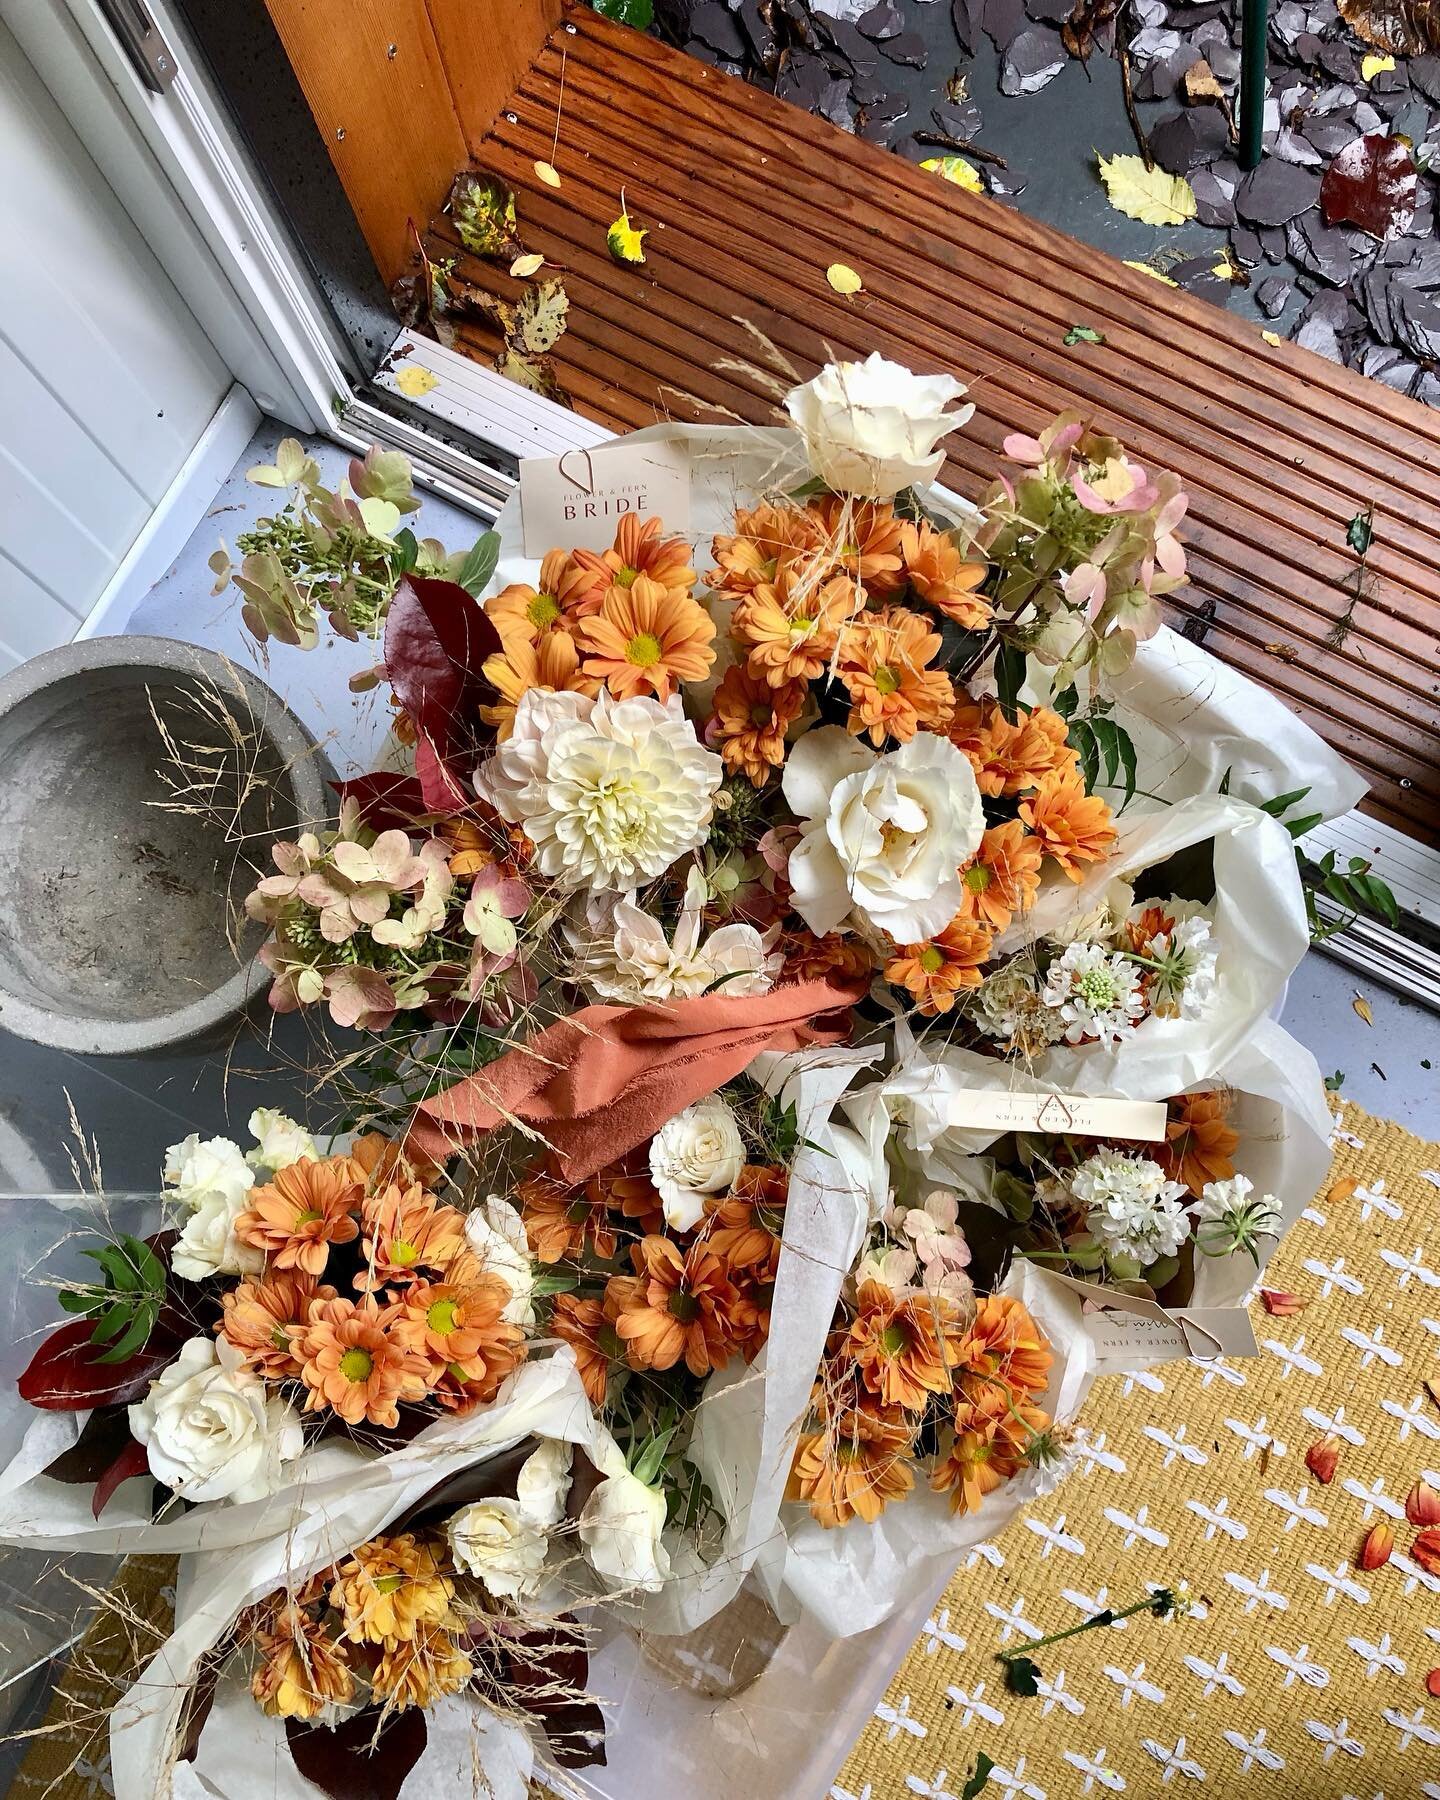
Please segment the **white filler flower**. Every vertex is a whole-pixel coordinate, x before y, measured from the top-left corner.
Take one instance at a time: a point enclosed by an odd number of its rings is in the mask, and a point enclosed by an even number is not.
[[[813,380],[790,391],[785,408],[802,435],[811,469],[831,490],[872,499],[890,499],[905,488],[934,481],[945,459],[936,446],[942,438],[966,424],[975,410],[971,404],[949,413],[946,409],[966,393],[964,385],[948,375],[919,376],[874,352],[866,361],[828,364]]]
[[[521,825],[536,849],[535,861],[542,874],[562,887],[627,892],[655,878],[706,839],[723,773],[723,759],[702,747],[677,695],[667,705],[648,697],[617,701],[604,692],[595,700],[576,693],[531,688],[518,703],[513,733],[478,771],[475,788],[507,821]]]
[[[1163,1258],[1175,1255],[1190,1232],[1190,1219],[1179,1203],[1188,1195],[1183,1184],[1167,1179],[1162,1168],[1149,1158],[1128,1156],[1116,1151],[1102,1151],[1080,1163],[1070,1178],[1070,1187],[1076,1198],[1087,1207],[1087,1228],[1104,1249],[1110,1263],[1132,1261],[1144,1268]]]
[[[1140,970],[1124,956],[1108,952],[1103,945],[1077,942],[1069,945],[1048,971],[1043,997],[1045,1004],[1056,1009],[1064,1027],[1065,1041],[1074,1044],[1097,1039],[1101,1044],[1118,1043],[1132,1036],[1139,1022],[1146,1016],[1146,1002],[1140,986]]]

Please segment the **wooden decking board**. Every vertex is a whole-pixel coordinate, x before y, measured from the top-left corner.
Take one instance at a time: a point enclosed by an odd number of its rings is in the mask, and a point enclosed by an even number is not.
[[[527,72],[477,157],[515,186],[526,243],[564,267],[571,323],[554,356],[558,375],[580,412],[623,430],[666,416],[770,420],[775,397],[752,367],[765,359],[746,319],[807,374],[829,353],[864,354],[874,347],[920,368],[948,367],[973,383],[976,419],[949,443],[948,481],[972,496],[995,474],[1001,438],[1073,406],[1121,438],[1140,460],[1176,471],[1192,496],[1187,538],[1192,579],[1171,616],[1208,616],[1206,645],[1279,693],[1373,780],[1372,809],[1414,835],[1440,842],[1440,419],[1391,391],[1287,345],[1267,347],[1249,325],[992,202],[960,191],[787,105],[571,5],[572,31],[557,32]],[[1341,650],[1324,640],[1349,603],[1357,564],[1343,542],[1346,521],[1373,502],[1377,524],[1366,592]],[[652,228],[643,269],[617,268],[603,246],[623,185],[631,211]],[[825,286],[823,268],[837,259],[861,269],[866,292],[846,302]],[[559,193],[538,182],[533,163],[551,156],[564,59]],[[512,299],[518,288],[503,271],[461,255],[463,274]],[[1059,339],[1077,321],[1106,332],[1107,344],[1066,352]],[[496,342],[482,327],[465,325],[461,342],[487,361]],[[448,219],[431,228],[438,249],[456,250]],[[1294,645],[1300,660],[1282,661],[1273,645]]]

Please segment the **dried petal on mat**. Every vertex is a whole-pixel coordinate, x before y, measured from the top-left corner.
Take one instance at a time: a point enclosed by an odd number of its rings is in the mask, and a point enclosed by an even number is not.
[[[1436,1668],[1429,1671],[1425,1679],[1426,1692],[1433,1697],[1440,1698],[1440,1668]]]
[[[1422,1478],[1416,1481],[1407,1495],[1405,1503],[1405,1517],[1409,1523],[1418,1527],[1429,1527],[1440,1526],[1440,1493]]]
[[[1307,1451],[1304,1459],[1306,1467],[1313,1477],[1323,1485],[1329,1485],[1333,1479],[1337,1469],[1341,1447],[1339,1438],[1332,1434],[1317,1440]]]
[[[1362,1542],[1356,1557],[1356,1567],[1363,1571],[1374,1571],[1385,1565],[1389,1560],[1394,1549],[1395,1539],[1394,1529],[1388,1522],[1382,1521],[1372,1526]]]
[[[1380,241],[1405,235],[1414,219],[1418,180],[1409,146],[1397,136],[1375,131],[1353,141],[1332,160],[1321,183],[1319,199],[1325,224],[1351,223]]]
[[[1196,217],[1196,197],[1188,181],[1158,169],[1148,171],[1138,155],[1118,155],[1108,159],[1101,155],[1097,157],[1100,176],[1105,184],[1110,204],[1117,210],[1150,225],[1178,225]]]
[[[1430,1574],[1440,1576],[1440,1528],[1432,1527],[1420,1531],[1410,1548],[1409,1556]]]
[[[1266,1312],[1273,1316],[1282,1317],[1296,1316],[1311,1304],[1310,1298],[1291,1292],[1261,1288],[1258,1293]]]

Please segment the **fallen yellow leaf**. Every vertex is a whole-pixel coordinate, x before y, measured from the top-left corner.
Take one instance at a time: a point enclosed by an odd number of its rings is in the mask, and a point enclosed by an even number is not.
[[[1362,77],[1368,84],[1379,74],[1392,71],[1397,67],[1393,56],[1370,54],[1363,58],[1361,66]]]
[[[826,270],[826,279],[831,288],[838,293],[848,296],[853,295],[863,290],[863,281],[856,271],[843,263],[834,263]]]
[[[1147,170],[1143,159],[1137,155],[1118,155],[1108,159],[1098,154],[1098,167],[1111,205],[1117,210],[1144,223],[1160,226],[1183,224],[1197,215],[1197,200],[1188,181],[1158,168]]]
[[[1281,337],[1276,333],[1268,329],[1262,330],[1261,335],[1264,342],[1273,347],[1278,347],[1283,341]]]
[[[624,206],[622,193],[622,212],[609,228],[607,234],[607,245],[613,258],[623,265],[643,264],[646,260],[642,241],[648,233],[646,229],[634,227]]]
[[[438,378],[431,369],[418,364],[409,364],[396,374],[396,386],[404,396],[414,399],[419,399],[434,389],[438,384]]]
[[[1369,1026],[1373,1026],[1374,1022],[1372,1009],[1367,999],[1357,991],[1352,1003],[1352,1010]]]
[[[510,266],[509,272],[512,277],[527,278],[535,274],[544,266],[545,258],[541,253],[527,253],[516,258]]]
[[[1178,288],[1178,284],[1171,278],[1144,261],[1125,259],[1125,266],[1145,274],[1155,280],[1173,288]]]
[[[958,155],[924,159],[919,166],[924,170],[938,173],[947,181],[970,192],[979,193],[983,192],[981,178],[973,165]]]
[[[542,183],[558,190],[562,186],[561,175],[549,161],[537,160],[534,164],[534,172]]]

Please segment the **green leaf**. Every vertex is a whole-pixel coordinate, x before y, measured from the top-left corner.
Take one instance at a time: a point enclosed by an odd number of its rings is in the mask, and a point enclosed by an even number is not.
[[[996,653],[994,671],[1000,707],[1007,719],[1013,722],[1018,712],[1018,697],[1026,676],[1026,658],[1024,652],[1010,642],[1002,641]]]
[[[1364,906],[1379,916],[1394,930],[1399,927],[1399,907],[1393,892],[1385,882],[1367,871],[1351,876],[1351,884]]]
[[[1310,791],[1309,785],[1271,798],[1261,803],[1261,809],[1273,817],[1280,818],[1289,810],[1291,806],[1306,798]]]
[[[1065,347],[1073,347],[1079,343],[1103,345],[1106,341],[1105,335],[1089,326],[1074,324],[1065,332],[1062,342]]]
[[[676,1428],[672,1426],[652,1436],[642,1449],[632,1468],[635,1478],[648,1486],[653,1485],[663,1466],[667,1449]]]
[[[1359,556],[1363,557],[1367,554],[1373,540],[1373,508],[1363,513],[1358,513],[1348,522],[1346,530],[1346,543]]]
[[[653,0],[592,0],[595,11],[605,17],[640,30],[647,30],[654,21]]]
[[[1035,1697],[1039,1690],[1038,1684],[1042,1673],[1038,1665],[1031,1659],[1022,1655],[1003,1658],[1005,1673],[1004,1679],[1006,1688],[1011,1692],[1023,1697]]]
[[[391,557],[392,568],[399,574],[406,574],[414,570],[417,564],[419,555],[419,543],[412,529],[406,527],[398,532],[393,540],[396,554]]]
[[[977,1754],[976,1761],[959,1796],[959,1800],[976,1800],[988,1783],[990,1774],[996,1765],[989,1755],[982,1751]]]
[[[476,540],[459,571],[458,584],[475,598],[480,598],[493,576],[499,559],[500,539],[498,532],[489,530]]]
[[[1325,816],[1320,812],[1315,812],[1294,820],[1281,821],[1293,839],[1298,839],[1323,822]]]
[[[1137,756],[1135,746],[1128,732],[1122,727],[1116,726],[1121,764],[1124,777],[1125,797],[1119,810],[1123,811],[1135,794],[1138,779],[1137,766]]]
[[[134,1313],[131,1304],[122,1300],[112,1304],[106,1309],[93,1328],[90,1341],[97,1344],[108,1343],[133,1322]]]
[[[114,1345],[96,1360],[100,1363],[120,1363],[125,1361],[146,1343],[154,1327],[159,1310],[146,1303],[139,1308],[130,1327]]]
[[[1054,693],[1051,698],[1051,707],[1061,718],[1069,721],[1073,716],[1079,700],[1078,692],[1073,684]]]
[[[482,171],[467,171],[457,177],[452,187],[449,203],[459,236],[467,249],[481,257],[510,260],[524,248],[518,234],[514,194],[506,184],[493,175]]]
[[[1118,728],[1108,719],[1096,718],[1091,720],[1091,727],[1099,752],[1103,758],[1105,783],[1113,787],[1119,766]]]
[[[62,1291],[58,1296],[58,1302],[62,1309],[70,1313],[84,1315],[96,1311],[98,1303],[93,1296],[74,1291]]]

